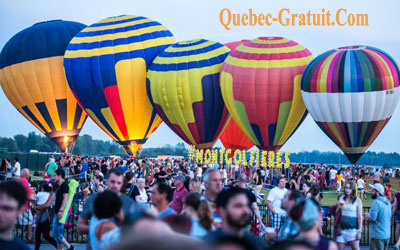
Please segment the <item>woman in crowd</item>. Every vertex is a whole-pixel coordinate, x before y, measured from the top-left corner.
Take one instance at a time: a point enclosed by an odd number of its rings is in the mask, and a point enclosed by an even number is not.
[[[135,201],[138,203],[147,203],[149,199],[149,197],[145,188],[145,180],[144,178],[140,178],[137,180],[138,192],[135,197]]]
[[[356,190],[354,182],[347,182],[345,185],[345,190],[344,195],[339,197],[337,207],[336,214],[341,213],[340,226],[340,235],[336,237],[336,241],[338,242],[339,248],[344,250],[347,244],[349,244],[353,250],[357,250],[360,249],[359,245],[361,237],[362,227],[362,201],[356,195]]]
[[[213,217],[211,209],[207,201],[203,199],[201,194],[196,192],[188,194],[185,199],[183,213],[190,217],[192,221],[192,225],[191,229],[190,236],[197,238],[201,238],[205,236],[212,228],[213,221]]]

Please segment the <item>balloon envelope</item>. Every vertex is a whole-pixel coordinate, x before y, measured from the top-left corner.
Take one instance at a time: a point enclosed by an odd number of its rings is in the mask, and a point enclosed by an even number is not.
[[[350,46],[331,50],[324,53],[315,58],[307,67],[304,73],[302,81],[302,93],[305,104],[313,119],[323,131],[345,154],[351,163],[355,164],[362,155],[374,141],[391,117],[399,100],[399,69],[394,60],[386,53],[376,48],[365,46]]]
[[[69,44],[65,55],[64,66],[68,82],[73,92],[82,106],[94,122],[123,147],[127,154],[134,155],[140,147],[160,124],[161,120],[157,115],[148,98],[146,87],[146,73],[149,66],[156,56],[169,45],[175,42],[173,35],[168,29],[156,21],[140,16],[125,16],[106,18],[86,28],[76,35]]]
[[[238,149],[241,150],[247,150],[254,146],[254,143],[249,139],[232,118],[231,117],[220,137],[220,139],[222,143],[226,149],[232,149],[233,151]],[[250,40],[242,40],[240,41],[231,42],[226,44],[225,45],[225,46],[232,50],[233,50],[238,46],[243,43],[248,41]]]
[[[179,136],[187,143],[194,145],[198,148],[211,148],[218,138],[227,122],[229,116],[222,99],[219,82],[219,74],[222,64],[229,52],[228,48],[219,43],[202,39],[180,42],[170,46],[155,59],[148,73],[148,87],[150,90],[152,102],[165,123]]]
[[[311,52],[296,42],[280,37],[260,37],[239,45],[226,59],[221,71],[221,86],[223,98],[231,116],[242,130],[253,142],[259,148],[265,150],[279,150],[304,119],[307,113],[301,97],[300,87],[302,74],[306,65],[312,58]]]
[[[36,24],[18,33],[7,42],[0,55],[0,81],[3,91],[15,108],[39,130],[54,142],[63,151],[70,152],[86,119],[86,115],[78,104],[67,84],[63,68],[63,61],[65,49],[73,36],[86,26],[80,23],[67,21],[55,20]]]

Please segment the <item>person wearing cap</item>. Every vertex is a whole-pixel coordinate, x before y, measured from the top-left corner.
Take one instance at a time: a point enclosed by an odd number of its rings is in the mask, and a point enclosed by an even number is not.
[[[179,215],[183,209],[183,207],[186,195],[188,194],[188,190],[186,189],[184,184],[185,184],[186,179],[183,175],[179,174],[174,178],[174,183],[176,188],[173,195],[173,199],[171,204],[171,208],[175,210]]]
[[[337,250],[338,248],[337,244],[325,237],[320,234],[320,229],[322,218],[322,214],[320,205],[316,201],[312,199],[305,199],[299,198],[294,207],[290,210],[289,215],[298,225],[300,230],[299,234],[294,238],[298,240],[303,240],[308,242],[312,245],[314,250]]]
[[[384,195],[385,191],[383,185],[379,183],[375,183],[374,185],[368,184],[372,188],[371,195],[373,201],[369,213],[365,215],[366,218],[369,222],[370,250],[387,249],[390,240],[391,232],[390,228],[391,226],[391,206],[390,202]]]

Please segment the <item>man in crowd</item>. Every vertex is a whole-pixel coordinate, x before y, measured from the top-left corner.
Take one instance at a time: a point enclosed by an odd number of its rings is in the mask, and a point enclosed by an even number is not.
[[[221,218],[219,215],[218,210],[215,203],[217,196],[222,190],[223,188],[222,177],[220,173],[217,169],[211,169],[206,172],[205,172],[203,176],[203,180],[205,188],[206,189],[203,197],[208,201],[211,208],[213,212],[214,222],[214,226],[216,227],[220,227],[221,225]]]
[[[54,180],[59,186],[56,193],[55,198],[54,214],[53,223],[53,227],[51,233],[52,237],[57,241],[57,249],[60,250],[62,249],[62,244],[68,249],[74,249],[74,246],[68,243],[68,242],[64,237],[64,224],[60,223],[58,219],[61,219],[63,214],[66,207],[69,196],[69,188],[68,183],[65,179],[65,172],[61,169],[57,169],[55,172],[55,176]]]
[[[272,228],[279,229],[284,221],[287,215],[286,211],[282,209],[281,204],[284,197],[288,190],[285,188],[286,184],[286,179],[284,176],[280,176],[277,181],[278,185],[279,186],[272,188],[268,194],[267,201],[267,205],[271,213]]]
[[[247,183],[248,183],[246,174],[245,176],[243,173],[238,176],[238,187],[243,189],[243,191],[247,194],[250,204],[251,208],[253,211],[258,221],[260,226],[259,226],[262,231],[265,230],[265,226],[262,220],[259,210],[256,197],[251,191],[247,189]]]
[[[335,190],[335,180],[337,173],[336,167],[332,166],[329,172],[329,189],[331,190]]]
[[[173,199],[172,201],[171,208],[175,210],[177,213],[181,213],[181,212],[183,209],[183,207],[186,195],[188,194],[188,190],[185,187],[185,182],[186,178],[182,175],[178,174],[180,175],[175,176],[175,181],[174,179],[175,187],[176,187],[173,195]]]
[[[58,169],[58,167],[56,163],[55,164],[55,159],[51,157],[50,159],[49,157],[49,162],[45,165],[44,170],[44,175],[47,176],[53,177],[55,174],[56,169]]]
[[[121,198],[122,204],[122,209],[125,217],[132,213],[136,209],[134,201],[128,196],[122,193],[121,192],[124,177],[122,172],[119,169],[115,168],[108,171],[106,181],[107,190],[113,191]],[[94,214],[94,201],[96,194],[93,194],[86,202],[82,212],[79,217],[77,226],[78,232],[83,233],[89,233],[89,221]],[[117,219],[116,222],[120,223]]]
[[[23,242],[18,239],[14,236],[14,231],[17,219],[24,211],[27,200],[27,195],[26,190],[23,185],[19,182],[15,181],[8,181],[0,183],[0,249],[25,250],[29,250],[29,247]]]
[[[293,221],[291,217],[288,217],[283,224],[279,232],[278,239],[278,240],[282,240],[290,238],[294,238],[298,234],[300,229],[299,228],[298,224],[294,221]],[[294,206],[296,205],[296,200],[303,197],[303,195],[300,191],[296,190],[288,190],[285,195],[282,201],[281,207],[289,214]]]
[[[376,168],[376,170],[374,174],[373,175],[373,180],[374,184],[376,183],[380,183],[380,182],[382,175],[378,168]]]
[[[32,198],[32,191],[31,187],[29,183],[30,175],[30,170],[26,168],[23,168],[21,172],[22,175],[19,181],[25,189],[26,191],[28,201],[26,202],[25,207],[24,213],[22,214],[18,220],[19,224],[24,226],[28,226],[28,235],[27,237],[29,242],[32,242],[32,230],[33,230],[32,226],[34,221],[32,213],[30,209],[29,208],[29,202]]]
[[[366,214],[366,218],[369,222],[370,248],[372,250],[380,250],[387,249],[390,240],[391,230],[390,231],[391,223],[391,206],[390,202],[384,195],[384,187],[379,183],[375,183],[374,185],[368,184],[372,189],[372,197],[373,201],[370,209],[369,214]]]
[[[172,199],[173,193],[172,189],[166,184],[164,183],[156,183],[151,189],[151,202],[157,210],[159,214],[158,215],[158,219],[162,219],[171,214],[176,214],[176,211],[168,206]]]
[[[236,187],[232,187],[222,191],[218,196],[216,200],[216,205],[219,210],[220,215],[222,219],[222,227],[206,235],[204,239],[210,243],[215,245],[218,244],[219,240],[227,236],[232,236],[239,237],[243,241],[252,245],[252,249],[266,249],[266,244],[264,240],[251,233],[247,232],[246,228],[250,224],[251,218],[251,213],[249,201],[247,194],[242,188]]]

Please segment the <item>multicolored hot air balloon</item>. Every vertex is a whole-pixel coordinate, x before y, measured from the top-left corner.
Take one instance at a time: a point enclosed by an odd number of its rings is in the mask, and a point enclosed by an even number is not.
[[[260,37],[242,44],[230,53],[222,67],[221,74],[221,87],[223,98],[231,116],[242,130],[254,143],[257,147],[263,150],[279,150],[306,117],[306,108],[302,100],[300,88],[303,71],[312,58],[311,52],[297,42],[280,37]]]
[[[67,21],[55,20],[38,23],[18,33],[7,42],[0,55],[0,81],[3,91],[15,108],[39,130],[49,138],[64,152],[71,152],[80,131],[86,119],[86,115],[76,101],[67,83],[63,68],[63,60],[65,50],[72,37],[86,26],[80,23]]]
[[[194,145],[198,148],[211,148],[218,138],[226,124],[229,116],[222,99],[219,81],[219,75],[222,64],[229,53],[229,49],[220,43],[203,39],[187,41],[180,42],[170,46],[155,59],[148,72],[148,87],[151,95],[150,97],[157,112],[168,126],[187,143]]]
[[[236,149],[243,150],[247,150],[254,146],[254,143],[247,137],[236,123],[234,119],[230,118],[228,123],[222,133],[220,137],[220,139],[225,148],[227,149],[238,150]],[[232,50],[233,50],[238,46],[245,42],[250,41],[248,40],[242,40],[240,41],[231,42],[226,44],[225,45],[225,46]]]
[[[400,97],[399,82],[399,69],[394,60],[386,53],[376,48],[365,46],[349,46],[328,51],[315,58],[307,67],[304,73],[302,81],[302,93],[305,104],[312,117],[325,134],[343,151],[351,163],[355,164],[377,137],[392,116]]]
[[[157,115],[148,98],[146,87],[146,72],[155,57],[169,45],[176,42],[172,34],[166,27],[155,21],[141,16],[124,16],[106,18],[84,29],[74,37],[68,46],[65,55],[64,65],[68,83],[81,105],[97,125],[122,146],[127,154],[134,155],[162,121]]]

